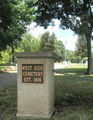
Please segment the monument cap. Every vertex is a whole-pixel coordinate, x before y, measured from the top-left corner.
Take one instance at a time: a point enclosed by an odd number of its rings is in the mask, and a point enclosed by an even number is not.
[[[56,56],[57,55],[53,52],[18,52],[13,55],[16,57],[21,58],[25,57],[23,58],[28,58],[28,57],[32,58],[36,57],[34,58],[55,58]]]

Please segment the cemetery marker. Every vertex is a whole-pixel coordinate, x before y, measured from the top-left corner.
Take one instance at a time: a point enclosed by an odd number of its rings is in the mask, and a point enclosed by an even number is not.
[[[15,55],[18,59],[17,64],[18,68],[17,75],[17,116],[23,118],[49,118],[52,116],[54,109],[54,75],[53,71],[54,67],[54,63],[55,53],[49,52],[43,52],[31,53],[25,52],[27,53],[15,53]]]

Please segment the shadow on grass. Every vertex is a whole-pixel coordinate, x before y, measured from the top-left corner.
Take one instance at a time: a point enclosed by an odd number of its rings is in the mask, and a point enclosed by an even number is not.
[[[68,76],[64,76],[64,75],[62,76],[55,76],[55,107],[56,105],[67,106],[86,105],[90,106],[92,105],[93,107],[93,82],[85,81],[83,79],[83,81],[76,78],[72,78]]]
[[[73,78],[66,76],[62,75],[62,76],[57,75],[59,76],[55,76],[55,114],[53,118],[53,120],[93,120],[93,82],[86,81],[82,81],[78,79]]]
[[[10,120],[12,119],[9,119],[9,116],[12,116],[16,114],[17,110],[17,89],[16,84],[12,85],[11,85],[5,88],[1,89],[0,90],[0,114],[1,120],[7,120],[5,119]]]

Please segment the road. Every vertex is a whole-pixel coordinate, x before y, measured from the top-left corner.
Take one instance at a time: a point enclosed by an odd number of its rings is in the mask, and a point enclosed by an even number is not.
[[[17,82],[17,73],[15,72],[11,72],[13,73],[4,73],[0,74],[0,89],[8,86]]]

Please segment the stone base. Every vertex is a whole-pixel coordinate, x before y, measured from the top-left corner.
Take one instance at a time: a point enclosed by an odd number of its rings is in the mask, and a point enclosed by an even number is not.
[[[52,116],[54,112],[54,109],[50,115],[38,115],[26,114],[16,114],[16,116],[24,119],[33,119],[31,118],[40,119],[50,119]]]

